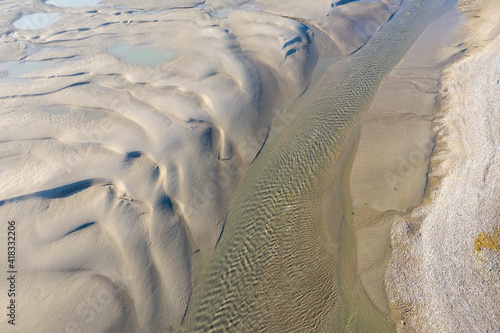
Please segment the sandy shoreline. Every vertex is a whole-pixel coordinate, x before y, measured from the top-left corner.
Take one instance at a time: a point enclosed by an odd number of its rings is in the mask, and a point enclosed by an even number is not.
[[[426,203],[395,222],[391,232],[393,252],[386,276],[386,284],[391,301],[395,303],[401,312],[402,320],[398,323],[398,330],[403,332],[424,331],[455,332],[496,332],[500,326],[500,258],[496,250],[483,248],[479,251],[475,251],[475,242],[480,233],[494,233],[498,227],[500,212],[498,197],[500,183],[499,152],[500,134],[498,128],[500,121],[499,87],[500,59],[498,51],[500,47],[498,12],[500,8],[496,1],[484,1],[473,3],[462,1],[459,6],[469,17],[466,24],[468,49],[464,57],[444,71],[440,89],[442,110],[437,116],[433,126],[437,136],[435,149],[431,160],[428,196]]]
[[[351,222],[356,235],[357,245],[351,250],[357,252],[356,268],[357,276],[363,292],[359,299],[372,303],[372,307],[383,316],[397,320],[398,316],[389,301],[385,290],[384,275],[391,254],[390,231],[394,220],[412,210],[422,202],[427,184],[427,176],[429,160],[434,144],[434,134],[432,128],[433,118],[437,108],[436,101],[438,94],[439,78],[444,67],[452,62],[463,51],[457,31],[460,25],[460,20],[452,4],[446,4],[426,28],[404,57],[384,79],[371,104],[360,121],[360,132],[358,146],[349,181],[350,195],[352,203]]]

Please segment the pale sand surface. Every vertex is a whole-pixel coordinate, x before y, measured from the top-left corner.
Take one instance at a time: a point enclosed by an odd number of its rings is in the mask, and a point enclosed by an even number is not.
[[[394,225],[391,234],[393,251],[386,278],[388,290],[391,299],[402,313],[402,319],[398,324],[398,330],[406,332],[420,331],[439,332],[497,332],[500,326],[500,258],[498,251],[486,249],[475,252],[475,239],[481,232],[490,233],[498,228],[500,213],[500,164],[499,155],[500,133],[498,125],[500,121],[500,38],[499,3],[495,1],[461,2],[459,7],[469,16],[466,26],[468,30],[466,56],[445,70],[441,85],[442,107],[432,126],[437,136],[435,150],[431,158],[429,200],[410,214],[399,218]]]
[[[212,250],[219,237],[230,198],[241,174],[258,153],[277,108],[286,100],[293,100],[307,87],[316,57],[313,33],[300,21],[242,6],[246,2],[202,1],[102,1],[93,7],[67,6],[67,0],[47,1],[3,1],[0,5],[0,99],[2,104],[0,123],[0,216],[18,222],[19,303],[17,329],[32,332],[73,332],[78,330],[96,332],[157,332],[166,327],[176,327],[181,323],[190,297],[193,253]],[[347,54],[360,47],[398,7],[375,2],[350,4],[335,9],[320,3],[308,6],[307,20],[322,18],[315,29],[324,30],[320,40],[340,34],[337,49],[319,45],[317,50],[326,49],[329,56]],[[19,30],[11,24],[29,14],[37,19]],[[381,14],[361,36],[355,29],[370,20],[370,13]],[[139,47],[133,56],[120,58],[119,49],[131,45]],[[40,13],[60,13],[58,20],[47,21]],[[0,331],[10,331],[3,315],[0,319]],[[343,16],[343,21],[327,20],[329,14]],[[0,303],[5,304],[8,296],[1,292]],[[351,45],[350,39],[363,36]],[[269,8],[281,6],[267,2]],[[3,258],[0,270],[5,271]]]

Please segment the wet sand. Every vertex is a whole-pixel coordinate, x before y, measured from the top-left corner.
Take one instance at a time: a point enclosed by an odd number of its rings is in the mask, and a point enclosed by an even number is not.
[[[385,289],[384,276],[391,253],[390,231],[393,223],[400,216],[409,212],[422,203],[428,183],[429,159],[434,147],[433,119],[439,107],[437,100],[441,71],[458,57],[464,49],[460,44],[460,27],[461,19],[455,11],[455,5],[451,0],[435,13],[434,20],[426,29],[401,61],[383,81],[368,110],[364,113],[360,123],[360,134],[349,182],[352,206],[352,227],[355,231],[357,241],[351,250],[357,252],[356,267],[356,276],[363,290],[359,293],[378,311],[395,322],[399,321],[399,313],[393,309],[394,305],[390,303]]]
[[[352,132],[343,149],[346,161],[339,161],[330,172],[328,185],[323,189],[322,219],[326,222],[320,232],[325,234],[332,250],[339,254],[340,289],[346,291],[346,306],[351,317],[344,318],[343,325],[333,326],[337,331],[349,327],[348,323],[355,322],[358,329],[369,331],[375,321],[365,318],[371,316],[379,318],[381,331],[395,331],[395,322],[400,321],[398,312],[390,302],[385,289],[384,276],[391,253],[390,231],[395,219],[422,203],[427,185],[429,159],[434,147],[434,134],[432,130],[432,122],[436,111],[439,107],[437,102],[439,79],[442,69],[460,55],[461,51],[459,30],[461,19],[454,10],[454,5],[451,1],[435,14],[434,21],[428,26],[399,63],[383,81],[367,111],[363,115],[356,129]],[[362,327],[363,320],[367,325]]]

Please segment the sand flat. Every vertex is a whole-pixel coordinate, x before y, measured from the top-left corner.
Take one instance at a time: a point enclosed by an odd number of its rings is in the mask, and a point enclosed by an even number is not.
[[[386,279],[390,297],[401,310],[403,317],[398,327],[401,331],[432,330],[443,332],[495,332],[500,325],[499,299],[499,255],[492,249],[475,250],[475,240],[481,232],[488,233],[498,227],[499,206],[498,201],[499,176],[498,157],[499,132],[498,127],[500,106],[498,102],[499,89],[498,76],[500,60],[498,54],[500,43],[497,33],[499,28],[498,22],[493,13],[498,12],[497,1],[483,1],[478,3],[461,3],[460,7],[470,17],[466,23],[469,49],[464,57],[445,70],[440,91],[442,98],[442,110],[434,125],[437,136],[437,148],[431,159],[430,179],[435,179],[430,189],[428,202],[397,222],[391,232],[393,252]]]
[[[178,327],[183,319],[192,290],[193,256],[210,254],[219,238],[230,200],[241,175],[259,152],[271,122],[281,114],[280,105],[297,97],[307,88],[317,57],[314,34],[302,21],[243,6],[243,2],[208,1],[201,7],[202,1],[72,1],[67,0],[41,1],[22,0],[1,2],[0,100],[2,104],[0,126],[0,215],[19,221],[20,249],[18,257],[23,269],[19,303],[44,304],[44,309],[29,305],[19,315],[30,319],[19,322],[18,329],[41,332],[72,331],[81,328],[94,332],[158,332],[165,328]],[[18,19],[45,12],[47,18],[56,15],[59,19],[46,26],[31,20],[30,29],[12,25]],[[132,59],[109,52],[119,45],[131,45],[140,50]],[[350,23],[355,23],[360,13],[368,17],[371,6],[357,6],[358,10],[344,14]],[[397,9],[374,3],[386,19]],[[326,17],[332,7],[315,8],[317,15]],[[159,57],[155,50],[175,52],[176,57]],[[0,331],[10,330],[4,316],[0,321]],[[367,35],[355,48],[362,46],[372,35]],[[343,31],[349,36],[356,36],[356,31]],[[3,304],[7,296],[2,293],[0,300]],[[328,55],[341,56],[336,50]]]

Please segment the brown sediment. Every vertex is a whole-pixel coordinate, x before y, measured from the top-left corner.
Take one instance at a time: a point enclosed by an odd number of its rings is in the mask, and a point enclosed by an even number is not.
[[[475,241],[474,246],[476,252],[482,251],[483,249],[487,249],[496,251],[500,251],[500,224],[497,229],[491,232],[481,232],[477,237]]]

